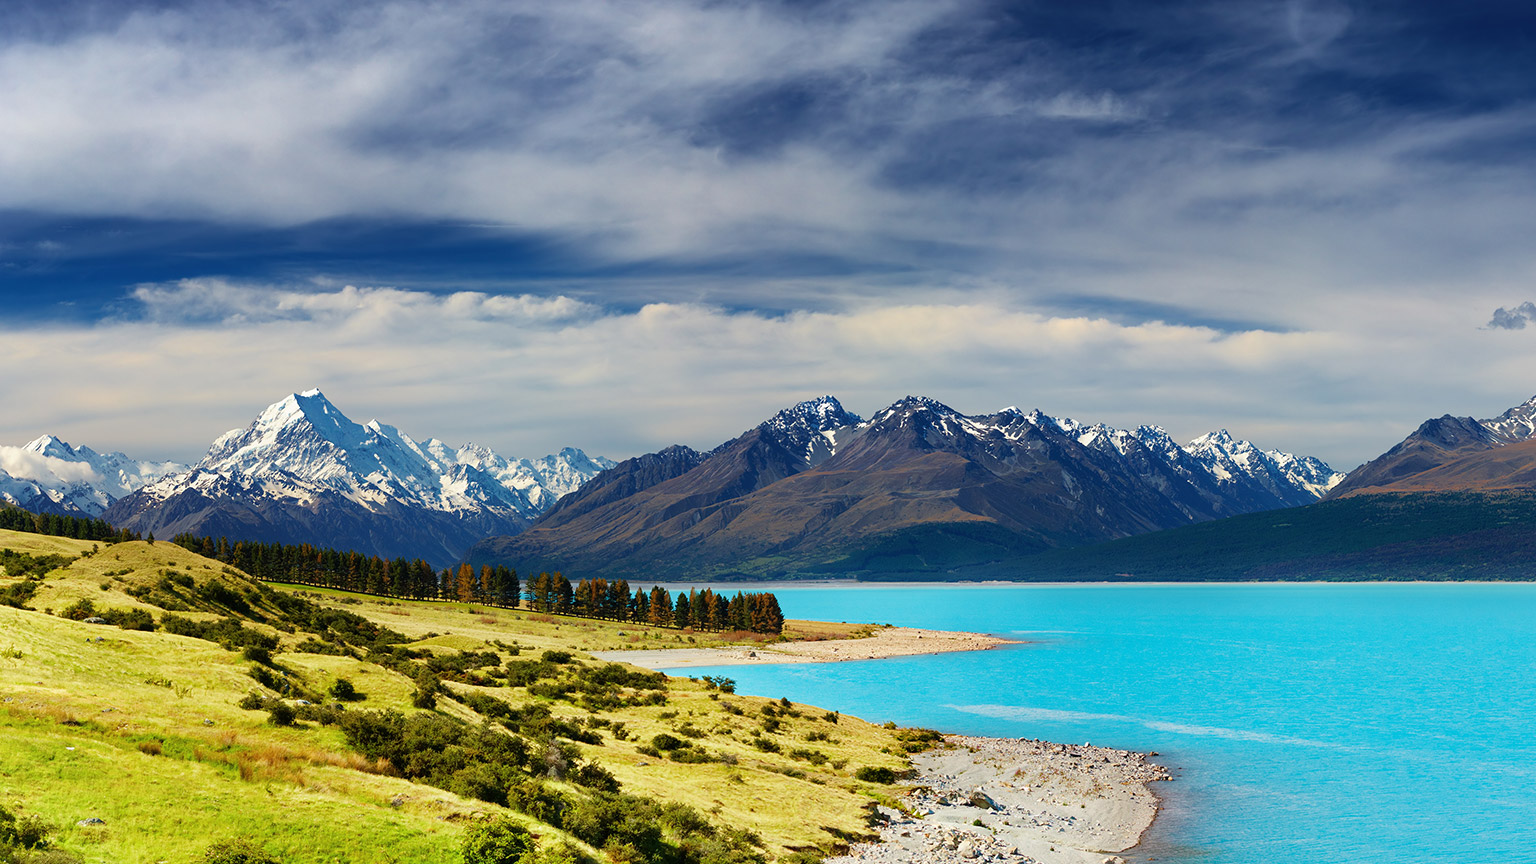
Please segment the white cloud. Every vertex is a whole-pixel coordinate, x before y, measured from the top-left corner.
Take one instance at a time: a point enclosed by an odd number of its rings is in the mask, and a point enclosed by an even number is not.
[[[64,460],[28,451],[21,447],[0,445],[0,471],[15,478],[36,480],[46,486],[55,486],[59,484],[83,481],[97,483],[103,479],[89,464]]]
[[[1360,335],[1338,331],[1238,332],[1162,323],[1120,324],[1099,318],[1047,315],[994,302],[890,304],[773,316],[694,304],[656,303],[631,311],[605,310],[565,298],[507,298],[356,287],[298,290],[197,280],[136,290],[148,317],[0,333],[30,372],[0,381],[0,397],[10,407],[0,427],[1,441],[52,432],[73,441],[147,457],[194,460],[217,434],[248,422],[260,408],[289,392],[318,385],[359,423],[375,416],[415,435],[485,442],[510,455],[538,455],[570,444],[619,458],[678,442],[711,447],[797,400],[829,391],[866,414],[908,393],[928,394],[973,414],[1013,404],[1121,425],[1155,421],[1188,438],[1222,425],[1261,444],[1310,453],[1351,465],[1386,449],[1428,413],[1496,413],[1532,387],[1520,364],[1498,363],[1499,351],[1470,318],[1466,338],[1447,336],[1442,313],[1429,303],[1412,312],[1413,326]],[[1451,356],[1488,367],[1470,386],[1463,367],[1442,361]],[[1473,393],[1488,394],[1482,405],[1466,403]]]

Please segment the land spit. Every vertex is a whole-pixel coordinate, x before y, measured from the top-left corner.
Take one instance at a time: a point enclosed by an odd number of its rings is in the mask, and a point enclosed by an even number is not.
[[[592,652],[601,660],[627,663],[654,670],[668,670],[698,667],[735,665],[836,662],[966,651],[984,650],[1018,642],[985,634],[898,627],[882,627],[869,637],[771,643],[754,647],[647,649]]]
[[[903,783],[911,787],[898,810],[880,806],[880,842],[854,845],[846,855],[827,859],[826,864],[975,864],[979,862],[1035,862],[1047,864],[1124,864],[1118,854],[1134,847],[1155,818],[1159,802],[1147,784],[1171,778],[1165,769],[1147,761],[1147,754],[1086,745],[1064,745],[1030,739],[1000,739],[950,735],[943,746],[912,757],[916,775]]]

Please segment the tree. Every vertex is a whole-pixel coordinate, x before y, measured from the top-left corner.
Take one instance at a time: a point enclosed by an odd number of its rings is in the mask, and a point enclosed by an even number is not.
[[[474,598],[476,583],[473,567],[467,563],[462,563],[458,571],[455,587],[457,599],[462,602],[471,602]]]

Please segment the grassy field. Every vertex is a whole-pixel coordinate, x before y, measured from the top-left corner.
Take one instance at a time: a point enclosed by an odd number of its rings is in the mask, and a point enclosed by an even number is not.
[[[245,710],[237,704],[254,691],[272,701],[276,695],[252,678],[253,661],[206,639],[67,620],[62,612],[88,599],[97,612],[141,609],[162,623],[168,614],[214,622],[240,605],[245,628],[278,639],[270,663],[305,693],[325,693],[343,677],[366,697],[347,711],[392,709],[407,717],[426,712],[411,705],[417,682],[357,651],[341,655],[295,651],[312,635],[285,622],[280,596],[223,566],[170,544],[137,542],[108,545],[0,531],[0,549],[73,559],[44,577],[24,610],[0,605],[0,804],[59,826],[56,844],[90,862],[195,862],[213,841],[247,835],[288,862],[455,862],[465,827],[501,814],[530,824],[546,845],[573,837],[497,805],[406,780],[395,769],[354,752],[340,727],[313,722],[274,726],[265,710]],[[439,698],[434,711],[479,725],[487,719],[463,703],[478,694],[517,707],[540,705],[600,743],[575,743],[583,759],[606,768],[631,793],[689,805],[719,824],[756,831],[770,860],[798,850],[825,849],[866,832],[868,807],[890,789],[854,778],[858,767],[905,768],[902,733],[816,708],[726,693],[703,682],[668,678],[662,704],[584,705],[578,698],[543,695],[476,673],[444,685],[454,698]],[[448,657],[471,651],[515,664],[555,650],[575,653],[573,668],[598,666],[587,651],[723,644],[726,637],[451,603],[401,602],[309,589],[279,588],[321,607],[350,612],[403,634],[408,647]],[[797,622],[799,639],[868,633],[870,628]],[[683,763],[667,755],[680,752],[707,754],[707,762]],[[552,780],[550,786],[580,796],[578,788]],[[82,828],[75,823],[93,817],[105,824]],[[576,845],[601,861],[602,851]],[[0,589],[17,581],[5,573]]]

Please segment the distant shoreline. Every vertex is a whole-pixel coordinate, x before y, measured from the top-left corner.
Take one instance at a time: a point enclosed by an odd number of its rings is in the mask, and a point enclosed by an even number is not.
[[[696,667],[838,662],[985,650],[1022,642],[986,634],[901,627],[884,627],[867,637],[766,643],[760,646],[704,648],[641,649],[593,652],[593,656],[606,661],[627,663],[656,671],[666,671]]]

